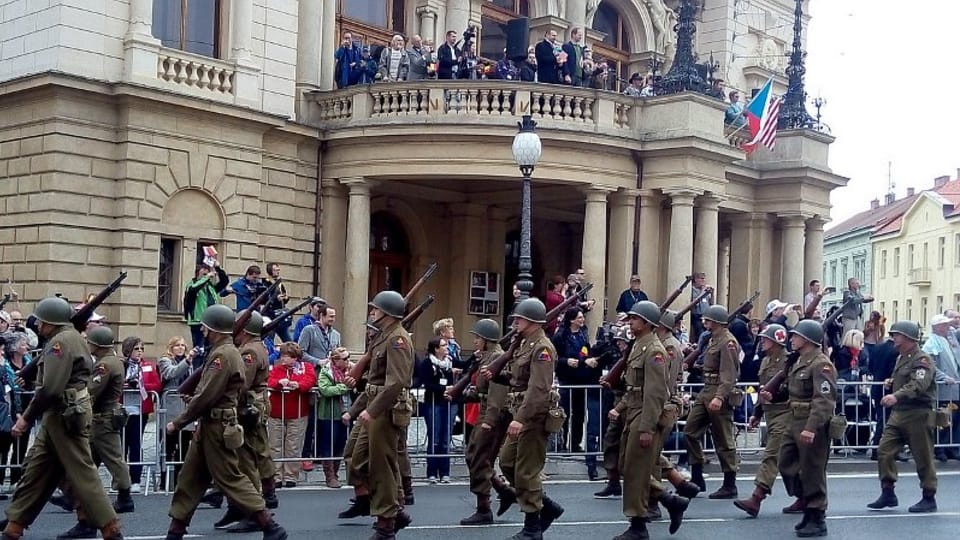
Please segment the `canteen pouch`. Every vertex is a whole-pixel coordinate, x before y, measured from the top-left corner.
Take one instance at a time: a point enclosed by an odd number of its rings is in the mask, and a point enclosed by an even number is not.
[[[73,436],[78,436],[89,437],[92,423],[92,410],[89,404],[89,398],[85,399],[78,398],[78,393],[76,389],[69,388],[64,391],[64,400],[65,406],[62,415],[67,434]]]
[[[847,424],[847,420],[846,416],[841,414],[842,415],[836,415],[831,418],[829,422],[828,434],[831,440],[838,440],[843,438],[846,432]]]
[[[728,397],[728,401],[729,405],[733,408],[737,408],[741,406],[743,402],[744,398],[744,392],[739,388],[734,388],[731,392]]]
[[[665,430],[671,429],[677,420],[679,413],[679,407],[675,404],[671,402],[667,402],[664,407],[658,422],[658,427]]]
[[[562,429],[567,417],[567,416],[563,408],[557,405],[553,405],[548,411],[545,423],[545,429],[547,433],[559,433]]]
[[[934,410],[935,416],[935,426],[938,428],[949,428],[952,424],[950,411],[946,408],[942,408]]]
[[[244,432],[243,428],[240,424],[235,422],[233,423],[224,422],[223,436],[224,444],[228,450],[236,450],[243,446],[244,440]]]
[[[409,426],[413,413],[413,409],[409,401],[404,394],[394,405],[391,411],[391,419],[394,426],[400,428],[405,428]]]
[[[123,430],[126,424],[129,415],[124,407],[117,407],[112,413],[111,418],[110,416],[111,428],[115,431],[119,431]]]
[[[238,409],[238,419],[241,425],[248,429],[252,428],[258,425],[261,415],[260,409],[256,407],[256,394],[252,392],[247,392],[246,397],[245,404]]]

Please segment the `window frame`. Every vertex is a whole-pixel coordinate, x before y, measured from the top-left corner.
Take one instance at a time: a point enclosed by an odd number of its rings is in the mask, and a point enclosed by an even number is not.
[[[180,278],[179,274],[182,252],[183,239],[171,236],[160,236],[160,247],[158,251],[157,280],[157,309],[159,313],[176,313],[180,308],[178,296]],[[165,245],[170,246],[170,259],[167,263],[168,267],[164,269],[164,257]],[[165,290],[169,296],[166,303],[163,298]]]
[[[209,58],[222,59],[224,51],[228,51],[229,47],[225,46],[224,19],[229,9],[229,3],[225,4],[222,0],[213,0],[214,4],[214,24],[212,41],[213,43],[213,54]],[[207,55],[196,51],[186,49],[189,16],[187,16],[190,0],[179,0],[181,8],[179,30],[179,42],[176,46],[166,45],[162,45],[165,47],[185,52],[191,54],[207,57]],[[162,37],[157,39],[162,41]]]
[[[898,277],[900,273],[900,247],[895,247],[893,254],[893,270],[892,277]]]
[[[946,255],[946,239],[945,235],[938,238],[938,268],[942,269],[945,265]]]
[[[928,297],[921,297],[920,302],[919,325],[920,323],[921,328],[926,327],[927,321]]]
[[[898,317],[898,312],[899,304],[897,300],[893,300],[892,303],[892,322],[896,322],[899,320]]]
[[[616,45],[612,45],[599,41],[590,44],[595,62],[598,57],[602,57],[606,59],[609,67],[615,67],[617,75],[613,91],[621,93],[627,85],[623,82],[629,79],[630,41],[627,32],[627,25],[623,15],[615,6],[607,6],[617,14],[617,34],[615,38]],[[599,31],[591,26],[591,30]],[[602,2],[601,7],[606,6]]]
[[[880,278],[886,278],[887,272],[887,249],[881,250],[880,271]]]
[[[335,0],[335,22],[337,30],[336,46],[338,46],[344,33],[350,32],[354,41],[359,41],[366,46],[378,45],[388,47],[393,36],[399,34],[403,35],[408,43],[412,35],[407,35],[406,6],[406,0],[385,0],[387,26],[383,27],[377,26],[365,21],[344,15],[343,5],[348,0]],[[439,42],[435,43],[436,48],[444,41],[440,36]],[[398,21],[395,16],[398,12],[402,18]],[[395,8],[399,4],[401,9]],[[461,32],[462,28],[456,31]]]

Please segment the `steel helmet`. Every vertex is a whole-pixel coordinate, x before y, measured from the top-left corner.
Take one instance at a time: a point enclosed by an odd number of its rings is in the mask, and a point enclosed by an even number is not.
[[[498,341],[501,336],[501,332],[500,325],[492,319],[486,318],[485,319],[481,319],[476,322],[470,332],[475,335],[486,341],[493,342]]]
[[[225,334],[232,334],[235,321],[235,314],[233,310],[224,304],[214,304],[205,309],[201,316],[201,322],[204,327],[213,332]]]
[[[810,319],[806,319],[801,321],[792,329],[791,334],[795,334],[799,335],[806,340],[818,346],[823,342],[824,332],[822,325],[815,321]]]
[[[659,323],[661,316],[659,306],[652,301],[644,300],[645,301],[636,302],[628,312],[628,315],[638,317],[652,325],[657,326]]]
[[[544,324],[546,321],[546,308],[543,302],[535,298],[527,298],[518,303],[514,310],[514,316],[538,324]]]
[[[388,316],[395,318],[403,318],[406,304],[403,298],[398,292],[390,290],[385,290],[376,294],[368,305],[378,309],[383,312]]]
[[[914,341],[920,342],[921,337],[921,330],[919,324],[913,321],[905,320],[901,320],[893,324],[889,330],[889,334],[901,334]]]
[[[726,325],[728,324],[729,315],[726,307],[719,304],[713,304],[702,314],[702,320],[710,321],[717,324]]]
[[[786,346],[788,335],[786,328],[778,324],[769,324],[766,328],[760,335],[760,337],[765,338],[781,346]]]
[[[49,297],[39,301],[36,306],[33,314],[38,321],[57,326],[63,326],[71,324],[71,319],[75,312],[68,302],[64,299],[60,297]]]
[[[670,310],[665,310],[659,321],[659,325],[669,330],[671,330],[675,327],[677,318],[677,312]]]
[[[261,336],[264,325],[264,319],[260,313],[253,311],[244,328],[244,332],[250,335],[257,337]]]
[[[114,335],[111,329],[106,326],[97,326],[86,333],[86,342],[97,347],[106,348],[112,347],[114,343]]]

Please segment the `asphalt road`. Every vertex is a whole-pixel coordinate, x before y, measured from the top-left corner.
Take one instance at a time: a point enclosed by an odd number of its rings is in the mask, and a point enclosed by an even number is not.
[[[873,473],[841,473],[830,476],[830,509],[828,513],[828,528],[832,538],[909,538],[918,533],[930,539],[955,537],[960,520],[960,473],[954,466],[941,473],[938,499],[939,513],[919,515],[907,513],[906,508],[920,498],[913,467],[901,466],[900,507],[886,512],[869,512],[864,506],[878,495],[878,483]],[[522,516],[515,507],[492,526],[463,527],[456,524],[472,512],[474,500],[463,482],[449,485],[416,487],[416,504],[408,509],[415,521],[400,537],[423,539],[448,539],[455,536],[459,540],[508,538],[521,528]],[[759,519],[748,519],[728,501],[711,501],[702,496],[692,502],[683,526],[673,538],[688,539],[793,538],[793,525],[799,517],[780,514],[780,508],[790,502],[778,482],[773,495],[766,500]],[[370,537],[372,519],[338,520],[334,515],[346,506],[351,493],[348,489],[293,488],[280,491],[281,506],[276,512],[277,520],[288,530],[291,539],[334,538],[348,540],[364,540]],[[591,495],[602,483],[576,482],[547,482],[547,492],[567,509],[546,535],[550,539],[612,538],[627,528],[618,500],[596,500]],[[127,539],[163,539],[168,521],[166,514],[170,497],[166,495],[136,496],[137,512],[121,516]],[[29,539],[51,539],[73,525],[73,516],[49,505],[29,532]],[[229,534],[214,530],[212,524],[221,517],[223,510],[202,509],[197,512],[190,530],[190,538],[259,538],[259,534]],[[650,525],[651,538],[668,538],[667,523],[659,522]],[[743,497],[752,490],[752,477],[742,474],[737,483]],[[719,473],[708,479],[708,491],[719,486]]]

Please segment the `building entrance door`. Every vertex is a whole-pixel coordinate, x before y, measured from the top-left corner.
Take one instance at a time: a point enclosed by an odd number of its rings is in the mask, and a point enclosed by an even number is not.
[[[405,231],[399,221],[393,216],[385,212],[377,212],[371,216],[370,255],[370,272],[368,297],[372,298],[377,292],[384,290],[393,290],[404,294],[409,286],[408,282],[410,262],[409,243]]]

